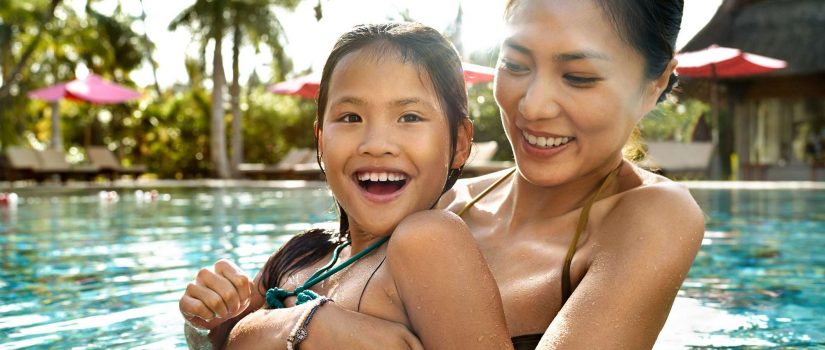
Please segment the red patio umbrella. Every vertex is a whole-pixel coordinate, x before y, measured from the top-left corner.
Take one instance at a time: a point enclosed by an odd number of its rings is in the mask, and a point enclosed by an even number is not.
[[[52,138],[51,147],[57,149],[62,149],[62,139],[60,131],[58,104],[59,100],[63,98],[86,101],[96,104],[108,104],[125,102],[136,99],[140,97],[140,93],[121,85],[106,81],[91,73],[87,77],[29,92],[27,95],[31,98],[39,99],[49,101],[52,107]]]
[[[718,146],[719,137],[718,132],[718,91],[716,81],[720,78],[731,78],[742,77],[765,73],[781,69],[787,66],[785,61],[745,52],[735,48],[730,48],[713,45],[703,50],[682,53],[677,55],[678,64],[676,68],[677,73],[681,76],[696,78],[711,78],[711,117],[716,127],[712,132],[712,138],[713,144]]]
[[[307,98],[317,98],[321,77],[318,73],[308,75],[278,83],[271,87],[270,91],[274,93],[297,96]],[[462,63],[463,69],[464,79],[468,84],[489,82],[493,80],[495,69],[493,68],[465,62],[466,63]]]

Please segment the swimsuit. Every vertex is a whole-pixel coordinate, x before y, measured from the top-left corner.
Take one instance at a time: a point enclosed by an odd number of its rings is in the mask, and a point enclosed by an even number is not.
[[[572,287],[570,274],[571,262],[577,246],[579,238],[585,227],[589,217],[590,210],[592,206],[606,188],[609,187],[621,167],[621,165],[609,173],[597,191],[586,201],[579,218],[575,233],[567,252],[564,262],[562,273],[562,306],[567,301],[572,294]],[[531,334],[511,338],[515,349],[518,350],[535,349],[544,334]],[[468,202],[462,209],[457,212],[457,215],[461,216],[475,204],[479,200],[485,196],[506,179],[516,172],[516,167],[508,172]]]

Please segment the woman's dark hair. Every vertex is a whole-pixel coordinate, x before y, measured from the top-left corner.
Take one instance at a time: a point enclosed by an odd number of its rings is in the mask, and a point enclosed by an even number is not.
[[[674,56],[676,40],[681,27],[684,0],[595,0],[614,24],[621,38],[634,47],[644,57],[646,64],[645,73],[646,79],[654,79],[661,76]],[[657,101],[662,102],[678,81],[676,74],[671,74],[666,88]],[[506,7],[505,18],[509,19],[513,9],[521,0],[509,0]]]
[[[460,59],[453,45],[436,30],[418,23],[383,23],[357,26],[340,37],[331,52],[324,66],[317,103],[316,123],[319,129],[323,129],[323,119],[328,101],[330,81],[334,70],[339,62],[346,56],[361,49],[378,59],[390,55],[396,55],[402,62],[415,65],[421,73],[426,73],[439,99],[440,107],[446,116],[449,128],[451,155],[449,164],[452,164],[456,149],[458,131],[463,121],[467,119],[467,93]],[[349,223],[347,214],[339,204],[339,231],[335,232],[317,229],[310,230],[295,236],[270,257],[263,269],[261,286],[263,294],[267,289],[277,286],[282,279],[292,272],[316,262],[331,252],[337,244],[348,238]],[[452,187],[460,175],[461,167],[457,169],[450,169],[443,190],[445,192]],[[320,155],[316,146],[317,162],[321,165]]]

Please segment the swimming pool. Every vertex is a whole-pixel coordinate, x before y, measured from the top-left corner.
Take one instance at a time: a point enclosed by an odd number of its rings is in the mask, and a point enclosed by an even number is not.
[[[274,249],[294,233],[320,222],[335,220],[327,189],[313,184],[294,187],[247,186],[182,188],[160,187],[155,193],[123,188],[114,193],[88,189],[19,190],[17,205],[0,205],[0,333],[0,349],[41,348],[173,349],[186,347],[176,301],[197,270],[224,256],[238,262],[248,273],[254,273]],[[771,190],[693,189],[693,193],[708,216],[707,234],[701,251],[677,299],[671,316],[657,344],[657,348],[748,348],[777,347],[795,349],[825,347],[825,255],[825,190]]]

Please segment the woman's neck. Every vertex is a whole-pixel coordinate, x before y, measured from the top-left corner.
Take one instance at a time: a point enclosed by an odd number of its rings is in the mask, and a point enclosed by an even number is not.
[[[579,178],[554,186],[539,186],[531,183],[525,179],[517,172],[514,178],[511,191],[505,202],[510,202],[511,214],[510,227],[514,229],[527,222],[560,216],[582,207],[590,196],[595,193],[609,173],[622,163],[623,159],[606,162],[598,168]]]

